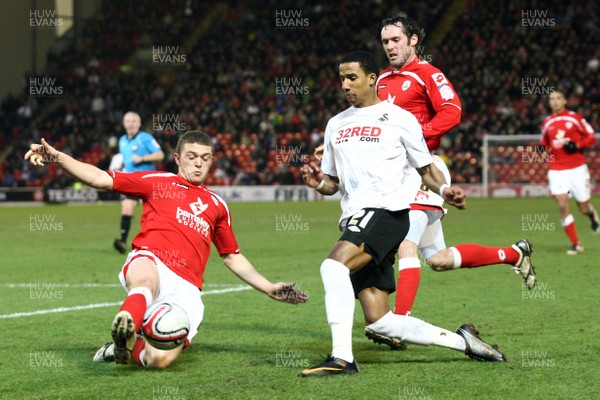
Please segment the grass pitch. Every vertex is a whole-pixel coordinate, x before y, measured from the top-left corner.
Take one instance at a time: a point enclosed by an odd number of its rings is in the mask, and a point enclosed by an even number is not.
[[[508,245],[527,237],[534,245],[533,261],[539,276],[538,288],[528,292],[519,279],[506,265],[439,273],[424,268],[413,315],[451,330],[467,321],[476,324],[484,339],[498,343],[508,359],[508,363],[480,363],[452,350],[411,345],[404,352],[392,352],[367,340],[363,335],[364,322],[358,302],[355,314],[354,351],[361,371],[359,375],[304,379],[295,376],[302,369],[322,361],[330,349],[330,337],[325,314],[319,266],[338,237],[337,221],[340,211],[337,202],[229,204],[241,250],[269,280],[295,281],[312,296],[307,304],[296,306],[278,303],[253,290],[226,292],[242,283],[223,266],[214,250],[206,272],[205,318],[196,339],[171,368],[161,371],[91,362],[94,352],[110,338],[110,324],[124,293],[116,278],[125,257],[112,250],[112,242],[118,233],[119,205],[59,206],[0,208],[0,242],[3,246],[0,268],[0,323],[4,337],[0,361],[0,398],[5,399],[345,399],[559,399],[593,399],[600,393],[597,341],[600,325],[597,315],[600,237],[591,235],[587,220],[576,214],[576,222],[586,252],[577,256],[566,256],[567,242],[552,198],[529,199],[469,200],[469,209],[463,212],[453,210],[443,219],[447,245],[469,242],[492,245]]]

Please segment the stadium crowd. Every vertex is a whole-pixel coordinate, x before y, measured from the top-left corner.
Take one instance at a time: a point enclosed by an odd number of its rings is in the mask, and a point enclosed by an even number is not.
[[[70,185],[71,181],[55,168],[34,169],[22,161],[27,144],[42,137],[74,156],[106,168],[115,149],[116,140],[123,132],[121,121],[125,111],[136,110],[142,117],[142,128],[154,134],[167,155],[171,154],[177,137],[174,129],[159,129],[155,121],[173,120],[180,129],[204,129],[215,140],[216,174],[208,185],[300,184],[299,166],[321,141],[326,121],[347,106],[332,66],[347,51],[363,48],[377,53],[383,69],[386,65],[379,38],[380,21],[400,9],[391,9],[382,2],[345,1],[316,5],[268,0],[229,3],[157,0],[142,2],[104,2],[100,12],[84,24],[82,39],[62,39],[48,56],[48,67],[42,76],[24,76],[23,92],[3,100],[0,112],[0,148],[9,150],[0,154],[0,186]],[[600,49],[595,45],[600,31],[600,9],[593,1],[557,1],[550,7],[519,1],[489,3],[475,0],[469,1],[450,27],[440,23],[451,2],[447,0],[403,4],[403,11],[422,23],[430,37],[438,28],[444,33],[439,43],[419,51],[445,72],[460,95],[463,106],[462,123],[442,141],[441,154],[452,162],[453,181],[477,183],[481,178],[481,145],[483,134],[508,135],[539,132],[541,120],[547,113],[547,90],[554,86],[566,87],[571,93],[568,106],[586,117],[597,132],[600,127]],[[54,78],[62,93],[57,96],[31,95],[31,78]],[[175,62],[156,62],[155,52],[174,56]],[[174,171],[173,158],[168,156],[163,167]],[[534,9],[548,12],[534,15],[523,12]],[[202,25],[203,20],[212,16],[211,24]],[[536,19],[547,26],[535,26]]]

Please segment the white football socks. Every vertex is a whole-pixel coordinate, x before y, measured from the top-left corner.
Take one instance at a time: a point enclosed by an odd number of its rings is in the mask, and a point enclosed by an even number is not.
[[[367,328],[383,335],[398,338],[409,343],[424,345],[435,345],[450,348],[464,352],[466,346],[463,338],[459,335],[455,333],[433,325],[414,317],[394,314],[390,311],[376,322],[367,326]]]
[[[350,271],[345,265],[332,259],[325,259],[321,265],[320,271],[325,291],[325,302],[327,318],[332,334],[332,356],[350,362],[354,360],[352,349],[352,330],[354,314],[355,300],[354,293],[350,277]]]
[[[405,257],[407,258],[403,258],[399,259],[398,266],[398,270],[401,271],[405,269],[421,268],[421,264],[419,258],[415,257]]]

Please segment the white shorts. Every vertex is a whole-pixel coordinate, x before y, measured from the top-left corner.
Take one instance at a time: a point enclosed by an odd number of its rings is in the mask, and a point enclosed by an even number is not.
[[[570,193],[574,197],[577,202],[583,202],[587,201],[591,198],[590,175],[587,165],[585,164],[575,168],[564,170],[548,170],[548,178],[551,195],[558,195]]]
[[[441,221],[441,219],[444,214],[441,210],[412,210],[409,212],[410,228],[405,239],[418,244],[419,249],[425,259],[427,259],[442,250],[446,248]]]
[[[127,288],[125,280],[124,271],[132,260],[143,257],[151,259],[156,263],[159,275],[159,289],[158,296],[154,299],[152,304],[166,302],[180,306],[187,313],[190,323],[190,330],[187,338],[189,344],[197,333],[199,326],[203,319],[204,307],[201,297],[201,291],[194,285],[176,274],[171,270],[155,255],[152,252],[144,250],[130,252],[119,275],[119,279],[127,293]],[[152,306],[148,303],[147,307]]]

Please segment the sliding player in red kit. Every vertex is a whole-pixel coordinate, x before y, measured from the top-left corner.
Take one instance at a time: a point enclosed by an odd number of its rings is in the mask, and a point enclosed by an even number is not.
[[[547,148],[550,155],[548,177],[551,195],[555,198],[561,215],[561,223],[572,245],[566,254],[575,255],[583,252],[583,247],[580,242],[576,231],[574,218],[569,209],[569,193],[575,198],[580,212],[587,216],[591,222],[591,229],[594,234],[600,233],[600,224],[597,213],[591,203],[590,176],[582,150],[591,147],[596,141],[593,129],[582,116],[565,108],[567,102],[565,94],[558,89],[550,94],[549,103],[552,113],[543,121],[541,144]]]
[[[380,99],[389,101],[411,112],[421,124],[428,149],[433,152],[439,148],[441,137],[461,122],[461,102],[451,83],[440,70],[417,56],[416,47],[424,38],[425,32],[412,20],[403,14],[383,20],[381,38],[383,47],[391,65],[381,73],[377,83],[377,91]],[[399,271],[395,309],[396,314],[410,315],[420,281],[420,262],[417,255],[420,249],[430,266],[437,271],[476,267],[495,264],[509,264],[522,278],[530,290],[536,285],[536,278],[531,260],[531,244],[526,240],[521,240],[509,247],[492,247],[475,244],[462,244],[446,249],[441,223],[444,213],[442,197],[423,188],[411,205],[410,217],[411,227],[399,250]],[[434,156],[435,165],[443,171],[450,184],[450,173],[440,157]],[[413,172],[415,179],[419,179],[418,174]]]
[[[138,334],[142,326],[145,312],[153,303],[168,302],[181,306],[189,318],[190,326],[187,343],[192,341],[203,318],[204,306],[201,297],[204,271],[213,242],[226,267],[246,283],[276,300],[292,303],[304,303],[309,297],[289,283],[272,283],[260,274],[240,252],[232,228],[229,209],[223,200],[203,185],[213,161],[212,139],[202,131],[189,131],[179,138],[174,155],[178,168],[178,173],[151,171],[128,173],[101,170],[92,165],[81,162],[55,149],[42,138],[42,144],[32,144],[25,157],[33,166],[42,166],[48,162],[55,162],[66,173],[92,187],[138,197],[143,200],[143,212],[141,218],[141,232],[132,240],[133,247],[118,277],[128,294],[113,321],[111,334],[114,341],[103,346],[94,357],[94,361],[126,364],[131,361],[145,367],[165,368],[175,361],[183,349],[183,344],[173,350],[160,350],[145,342]]]

